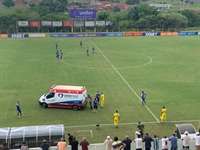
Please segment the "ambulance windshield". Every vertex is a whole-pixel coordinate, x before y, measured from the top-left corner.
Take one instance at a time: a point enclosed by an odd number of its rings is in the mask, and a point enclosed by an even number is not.
[[[46,96],[47,99],[52,98],[54,97],[55,93],[48,93]]]

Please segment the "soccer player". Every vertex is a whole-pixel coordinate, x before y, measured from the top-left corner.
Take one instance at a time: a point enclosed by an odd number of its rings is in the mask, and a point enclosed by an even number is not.
[[[165,122],[166,120],[166,116],[167,110],[164,105],[161,112],[161,118],[160,116],[161,122]]]
[[[60,51],[60,59],[62,59],[63,55],[63,53],[61,49]]]
[[[99,105],[100,98],[100,94],[98,90],[95,97],[97,98],[98,103]]]
[[[18,101],[16,105],[17,115],[18,117],[22,116],[22,114],[19,101]]]
[[[113,121],[114,119],[114,124],[117,129],[118,126],[118,122],[120,118],[120,116],[117,110],[116,111],[114,114]]]
[[[56,58],[59,59],[59,52],[60,51],[56,50]]]
[[[104,105],[104,99],[105,101],[103,92],[101,92],[101,101],[100,99],[101,107],[105,106]]]
[[[80,47],[82,47],[82,41],[80,41]]]
[[[142,104],[145,105],[146,105],[146,101],[145,100],[146,96],[146,92],[145,94],[143,90],[141,94]]]
[[[98,102],[96,97],[93,103],[94,103],[94,114],[96,112],[97,113],[98,106]]]
[[[58,43],[57,42],[55,43],[56,49],[57,51],[58,48]]]
[[[89,47],[87,47],[86,52],[87,56],[89,56]]]
[[[92,54],[95,53],[95,51],[94,53],[95,48],[96,47],[92,46]]]

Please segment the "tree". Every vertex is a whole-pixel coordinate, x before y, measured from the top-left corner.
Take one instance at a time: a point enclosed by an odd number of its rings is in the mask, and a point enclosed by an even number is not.
[[[13,0],[3,0],[3,4],[4,6],[9,8],[15,6],[15,4]]]
[[[140,4],[140,0],[126,0],[126,2],[125,3],[129,5],[136,5]]]
[[[181,10],[181,14],[182,14],[187,17],[188,21],[188,26],[192,27],[197,26],[198,26],[198,21],[199,23],[198,19],[198,15],[194,12],[196,11],[187,9],[182,11]]]
[[[107,19],[110,15],[111,14],[107,11],[102,11],[98,13],[97,20],[107,20]]]
[[[120,8],[118,6],[114,6],[113,11],[114,12],[120,12]]]

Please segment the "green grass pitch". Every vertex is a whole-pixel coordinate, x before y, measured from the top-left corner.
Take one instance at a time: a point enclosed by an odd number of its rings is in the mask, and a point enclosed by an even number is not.
[[[165,135],[169,136],[175,129],[174,123],[192,123],[197,130],[200,110],[200,46],[200,36],[182,37],[176,37],[117,37],[95,38],[38,38],[16,39],[0,39],[0,117],[1,127],[10,127],[36,125],[59,124],[64,124],[66,133],[70,132],[78,137],[79,141],[85,133],[91,143],[98,143],[103,141],[107,135],[114,136],[116,135],[122,138],[127,134],[133,139],[137,121],[145,122],[145,131],[151,135],[156,134],[161,137]],[[78,111],[74,111],[70,109],[41,108],[38,103],[39,97],[43,94],[48,92],[50,88],[53,84],[76,85],[83,85],[87,87],[88,94],[94,97],[97,90],[104,92],[105,96],[105,108],[98,108],[98,113],[93,113],[89,108],[88,104],[85,109]],[[162,107],[164,105],[167,109],[167,124],[162,124],[158,123]],[[57,41],[59,45],[59,50],[63,50],[64,56],[63,61],[55,59],[55,42]],[[117,109],[121,116],[119,127],[116,129],[113,124],[113,114]],[[20,118],[16,116],[15,103],[20,100],[22,111],[24,116]],[[141,105],[140,96],[142,90],[146,91],[147,97],[146,99],[147,107]],[[86,47],[90,48],[90,56],[86,57]],[[91,46],[95,45],[95,54],[92,54]],[[78,46],[81,39],[83,43],[83,47]],[[95,124],[101,124],[97,131]],[[94,137],[90,136],[90,129]]]

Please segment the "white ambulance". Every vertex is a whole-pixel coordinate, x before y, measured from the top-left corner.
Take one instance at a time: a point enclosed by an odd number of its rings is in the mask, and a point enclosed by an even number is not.
[[[52,86],[49,92],[49,93],[42,95],[39,100],[39,104],[44,108],[50,107],[61,108],[72,108],[73,110],[77,110],[82,108],[83,107],[87,104],[87,91],[85,86],[77,86],[59,85],[56,85]]]

